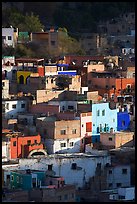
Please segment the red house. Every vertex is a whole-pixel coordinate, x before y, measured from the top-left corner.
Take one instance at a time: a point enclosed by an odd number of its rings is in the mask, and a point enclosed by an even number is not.
[[[44,149],[44,145],[41,142],[41,137],[39,134],[35,136],[26,136],[20,135],[22,136],[11,137],[10,143],[11,159],[22,158],[26,157],[28,156],[30,151],[33,150],[40,149]]]

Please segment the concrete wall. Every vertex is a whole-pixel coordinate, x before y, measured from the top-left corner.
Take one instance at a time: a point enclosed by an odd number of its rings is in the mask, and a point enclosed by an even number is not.
[[[27,109],[27,101],[23,100],[12,100],[14,101],[10,100],[8,101],[7,99],[7,101],[3,101],[2,104],[5,104],[5,117],[8,118],[17,118],[18,111],[19,112],[25,112]],[[23,108],[20,106],[23,104],[25,104],[25,107]],[[11,106],[14,105],[16,105],[16,108],[15,109]]]
[[[9,98],[9,80],[2,80],[2,98],[6,98],[4,99]]]
[[[118,187],[118,186],[117,187],[117,183],[121,183],[121,186],[119,186],[120,187],[129,187],[131,185],[130,174],[131,174],[130,165],[117,165],[119,166],[109,167],[109,168],[107,172],[107,188],[109,189],[113,189]],[[122,169],[127,169],[127,173],[125,174],[122,173]],[[112,183],[112,186],[109,187],[109,183]],[[109,170],[113,171],[112,172],[110,175]]]
[[[55,99],[53,98],[58,98],[59,96],[64,90],[62,91],[48,91],[47,89],[45,90],[37,90],[36,93],[36,97],[37,103],[48,102],[50,100]]]
[[[90,64],[92,65],[88,65],[88,67],[87,72],[90,73],[92,71],[104,71],[105,67],[104,68],[104,64]]]
[[[117,129],[117,109],[111,110],[109,107],[109,103],[101,103],[97,104],[92,104],[92,135],[97,134],[97,128],[100,128],[100,123],[102,126],[102,132],[104,132],[105,123],[108,128],[108,132],[110,131],[110,127],[111,129],[112,127],[115,132]],[[103,111],[102,113],[103,109],[105,111],[105,115],[104,116],[102,115]],[[98,110],[99,112],[99,116],[97,116]]]
[[[81,119],[80,123],[81,121],[81,138],[82,138],[86,136],[91,136],[92,134],[92,112],[88,112],[86,113],[81,113],[80,121]],[[87,123],[91,123],[91,131],[90,132],[86,131],[86,125]]]
[[[53,139],[55,140],[49,139],[45,139],[45,145],[48,152],[48,154],[59,153],[69,153],[80,152],[80,139],[78,138],[72,138],[68,139],[66,138],[64,139],[55,139],[57,140]],[[65,147],[61,147],[62,142],[63,144],[64,142],[66,146]]]
[[[87,154],[83,154],[82,153],[78,154],[75,154],[77,155],[72,154],[69,156],[62,155],[58,156],[56,153],[56,156],[52,155],[47,157],[48,158],[30,159],[20,159],[19,161],[20,169],[24,169],[28,168],[32,169],[45,170],[45,172],[48,168],[48,164],[49,165],[53,164],[53,171],[55,171],[56,175],[64,177],[66,185],[67,184],[72,184],[76,185],[76,188],[81,187],[87,182],[89,181],[89,178],[95,176],[95,172],[97,164],[97,163],[101,163],[103,168],[106,163],[111,163],[110,161],[110,157],[108,156],[95,156]],[[75,169],[71,169],[72,163],[76,163],[77,164],[77,168]]]
[[[14,47],[15,46],[14,39],[14,35],[13,37],[14,33],[14,28],[2,28],[2,36],[5,36],[7,38],[4,40],[4,44],[10,46]],[[11,37],[11,39],[8,39],[8,37]]]
[[[118,148],[122,146],[132,146],[133,138],[134,133],[132,132],[117,132],[113,133],[100,133],[100,141],[104,147],[109,148],[109,149],[113,147],[114,148]],[[112,138],[111,140],[108,138]]]

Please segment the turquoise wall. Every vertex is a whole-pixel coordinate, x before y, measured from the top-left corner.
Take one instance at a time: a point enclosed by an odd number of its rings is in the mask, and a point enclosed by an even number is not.
[[[92,104],[92,143],[95,143],[96,141],[100,141],[100,132],[110,132],[110,128],[113,128],[114,131],[117,131],[117,109],[111,110],[109,107],[109,103],[101,103],[97,104]]]
[[[24,190],[27,190],[32,189],[32,176],[31,172],[30,174],[27,174],[25,170],[23,171],[26,173],[16,172],[11,172],[11,188],[15,188],[16,189],[20,188]],[[41,184],[44,185],[45,177],[45,172],[39,172],[35,171],[33,172],[32,170],[32,173],[37,174],[37,182],[38,180],[41,181]],[[13,181],[12,179],[13,177]]]

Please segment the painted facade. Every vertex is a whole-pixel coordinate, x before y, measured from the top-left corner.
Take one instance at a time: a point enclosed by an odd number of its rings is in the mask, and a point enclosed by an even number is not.
[[[95,174],[96,168],[98,163],[101,163],[101,167],[102,171],[104,167],[107,163],[111,164],[110,156],[107,155],[102,153],[101,155],[88,154],[82,153],[74,153],[72,154],[60,154],[48,155],[48,156],[44,158],[34,159],[20,159],[19,162],[19,166],[21,170],[26,169],[34,169],[41,171],[45,171],[47,170],[49,165],[51,166],[52,164],[52,170],[56,173],[54,174],[59,176],[64,177],[66,185],[67,184],[77,185],[76,186],[76,188],[85,186],[85,182],[88,182],[91,177],[95,176]]]
[[[2,41],[5,46],[7,45],[8,46],[12,46],[14,49],[15,45],[14,32],[14,28],[12,27],[8,28],[2,28]]]
[[[92,143],[94,143],[100,141],[100,133],[103,132],[110,132],[110,130],[117,131],[117,109],[116,109],[111,110],[109,107],[109,103],[99,103],[97,104],[92,104]]]
[[[22,100],[16,99],[18,100],[14,99],[10,99],[6,100],[4,99],[2,102],[2,112],[4,113],[5,117],[6,118],[10,119],[11,118],[17,118],[18,113],[20,112],[24,112],[26,111],[28,107],[27,108],[28,102],[26,100]]]
[[[92,132],[92,112],[83,112],[85,113],[81,113],[80,116],[81,136],[81,151],[85,151],[85,145],[87,144],[91,144]]]
[[[36,123],[36,128],[43,138],[45,142],[45,145],[47,149],[47,152],[51,154],[58,152],[75,152],[80,151],[80,119],[75,117],[71,120],[67,119],[63,120],[64,119],[59,120],[59,118],[54,116],[48,116],[50,117],[45,117],[37,118]]]
[[[130,120],[130,116],[128,112],[118,112],[117,115],[117,129],[118,131],[129,130]]]
[[[27,84],[27,80],[29,76],[30,78],[30,74],[33,72],[25,71],[17,71],[17,83],[20,84]]]
[[[120,132],[104,133],[100,133],[100,141],[103,147],[103,149],[110,149],[117,148],[115,149],[122,147],[122,146],[125,147],[131,147],[133,146],[134,132],[127,132],[122,131]]]
[[[17,171],[11,171],[11,175],[10,173],[11,178],[10,185],[11,189],[16,189],[21,188],[23,190],[29,190],[33,188],[35,188],[39,186],[43,183],[44,183],[45,177],[45,172],[39,171],[38,170],[36,171],[33,170],[32,172],[28,170],[26,170],[26,172],[19,170]]]
[[[30,136],[22,136],[12,137],[10,140],[10,147],[11,155],[11,159],[22,158],[27,157],[29,155],[30,151],[40,149],[44,149],[44,145],[41,142],[41,136],[39,135],[32,135]]]
[[[107,189],[114,189],[120,187],[130,187],[131,183],[130,175],[131,173],[130,165],[117,165],[115,166],[109,167],[107,170]]]
[[[9,80],[2,80],[2,98],[6,98],[4,99],[9,98]]]

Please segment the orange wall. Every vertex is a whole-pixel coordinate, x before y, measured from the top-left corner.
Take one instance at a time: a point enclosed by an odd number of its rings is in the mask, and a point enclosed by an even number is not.
[[[40,143],[41,141],[41,136],[39,135],[35,136],[29,136],[13,137],[11,139],[11,147],[10,145],[11,153],[11,159],[15,159],[19,157],[19,158],[23,156],[24,153],[24,156],[28,156],[29,152],[32,150],[40,148],[44,149],[43,148],[43,144],[30,146],[27,145],[27,140],[31,140],[31,144],[34,144],[34,140],[37,140],[37,143]],[[13,142],[16,141],[16,146],[13,146]],[[22,153],[23,148],[24,148],[24,152]]]

